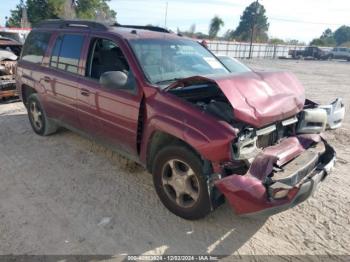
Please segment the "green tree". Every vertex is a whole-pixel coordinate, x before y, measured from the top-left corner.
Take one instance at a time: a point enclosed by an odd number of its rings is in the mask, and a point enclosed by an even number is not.
[[[256,1],[252,3],[244,10],[243,14],[240,18],[240,22],[234,33],[234,37],[242,41],[249,41],[252,33],[252,29],[254,29],[253,41],[258,42],[264,42],[268,40],[268,36],[267,34],[269,27],[268,19],[266,15],[266,10],[263,5]]]
[[[32,24],[34,26],[36,25],[43,20],[48,19],[55,19],[59,18],[57,14],[55,14],[54,9],[49,0],[27,0],[26,3],[27,10],[28,14],[28,18],[29,20]]]
[[[320,38],[324,39],[333,37],[333,33],[331,29],[329,28],[325,30],[322,34]]]
[[[350,48],[350,41],[348,42],[343,43],[342,42],[341,47],[345,47]]]
[[[305,46],[307,44],[304,42],[302,42],[298,40],[294,39],[288,39],[284,42],[289,45]]]
[[[48,0],[49,7],[50,5],[53,10],[53,13],[59,17],[65,19],[69,19],[76,18],[76,14],[75,1],[73,0]]]
[[[25,2],[21,0],[14,10],[11,10],[11,15],[7,22],[6,26],[9,26],[20,27],[21,23],[23,9],[26,8],[27,10],[28,19],[33,26],[34,24],[34,26],[39,22],[45,19],[50,19],[58,18],[54,11],[52,7],[47,0],[26,0]]]
[[[21,23],[22,13],[23,8],[25,8],[24,0],[20,0],[20,3],[16,5],[15,9],[14,9],[10,11],[11,15],[10,16],[6,22],[6,26],[9,27],[20,27]]]
[[[228,41],[232,41],[234,38],[234,31],[229,29],[228,29],[223,36],[223,39]]]
[[[34,27],[36,25],[41,21],[46,19],[69,18],[75,18],[99,20],[111,21],[115,21],[116,17],[116,12],[109,7],[108,3],[110,0],[37,0],[21,0],[14,10],[11,10],[11,14],[6,24],[8,26],[14,26],[19,27],[21,21],[23,8],[27,9],[28,18]]]
[[[196,32],[196,24],[192,24],[189,29],[185,31],[181,31],[180,28],[177,28],[177,34],[179,34],[187,37],[199,39],[208,39],[209,37],[208,35],[201,32]]]
[[[115,22],[116,16],[116,12],[109,7],[108,2],[110,2],[110,0],[77,0],[76,5],[77,17],[83,19],[95,19],[96,17],[97,16],[103,19],[108,20],[114,20]]]
[[[336,42],[337,45],[340,45],[349,41],[350,41],[350,27],[348,26],[343,25],[334,32],[334,38]]]
[[[285,44],[285,41],[281,39],[277,38],[271,38],[270,40],[269,38],[269,43],[272,44],[277,45],[281,44]]]
[[[313,39],[310,43],[310,45],[317,46],[335,46],[336,44],[336,42],[334,38],[334,34],[331,29],[329,29],[329,28],[325,30],[319,38],[317,38]]]
[[[216,37],[222,26],[224,26],[224,22],[223,21],[220,17],[216,16],[211,20],[209,27],[209,38],[212,39],[216,38]]]
[[[326,42],[322,39],[320,38],[316,38],[312,40],[309,45],[312,46],[327,46]]]

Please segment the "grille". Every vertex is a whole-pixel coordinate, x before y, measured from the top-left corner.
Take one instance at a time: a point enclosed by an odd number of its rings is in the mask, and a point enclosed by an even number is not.
[[[259,136],[257,140],[257,147],[260,148],[264,148],[273,145],[277,142],[277,133],[275,130],[274,132],[264,135]]]

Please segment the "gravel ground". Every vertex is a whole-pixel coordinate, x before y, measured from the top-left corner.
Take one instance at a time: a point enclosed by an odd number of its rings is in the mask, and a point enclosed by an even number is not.
[[[319,188],[314,197],[292,209],[268,218],[242,218],[234,215],[228,204],[222,206],[203,220],[191,222],[179,218],[173,215],[164,208],[158,199],[152,185],[151,177],[148,173],[109,150],[66,130],[46,138],[37,136],[32,132],[22,103],[0,104],[0,254],[112,254],[116,255],[135,254],[214,254],[218,255],[243,254],[267,254],[288,255],[311,254],[350,254],[350,184],[348,164],[350,160],[350,119],[348,114],[344,126],[338,130],[327,134],[330,142],[336,148],[339,160],[334,172]],[[335,97],[343,97],[349,113],[350,97],[349,91],[350,75],[350,63],[339,62],[291,61],[281,60],[277,61],[261,60],[247,63],[254,68],[267,70],[274,69],[288,70],[296,73],[305,86],[308,97],[324,103],[330,102]]]

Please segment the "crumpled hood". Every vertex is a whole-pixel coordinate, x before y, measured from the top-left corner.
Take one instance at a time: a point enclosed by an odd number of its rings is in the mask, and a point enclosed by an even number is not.
[[[214,82],[224,94],[234,109],[234,117],[238,120],[249,124],[257,128],[262,127],[277,121],[283,120],[296,114],[303,109],[305,100],[305,93],[302,85],[293,74],[286,72],[250,72],[238,75],[232,74],[208,77],[197,76],[181,80],[168,87],[172,88],[181,84],[191,84],[207,82]]]

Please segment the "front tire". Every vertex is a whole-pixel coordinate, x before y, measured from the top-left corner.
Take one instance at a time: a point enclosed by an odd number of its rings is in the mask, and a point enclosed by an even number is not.
[[[47,136],[56,132],[58,127],[57,126],[52,120],[48,118],[44,110],[37,94],[35,93],[29,96],[27,100],[27,105],[28,117],[33,130],[35,133],[41,136]]]
[[[172,145],[164,148],[158,152],[154,159],[153,166],[153,180],[156,191],[162,203],[174,214],[185,219],[193,220],[205,217],[211,210],[211,205],[207,183],[207,178],[203,167],[202,160],[189,148],[183,145]]]

